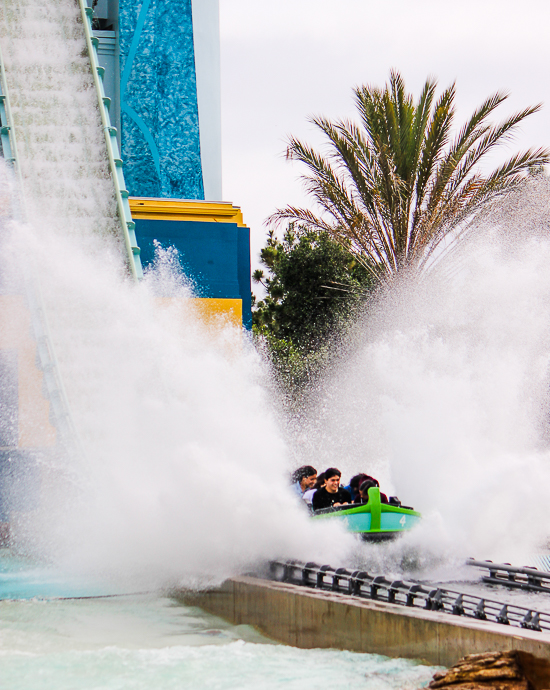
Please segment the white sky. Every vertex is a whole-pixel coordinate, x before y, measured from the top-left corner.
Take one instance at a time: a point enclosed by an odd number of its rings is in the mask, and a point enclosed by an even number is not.
[[[351,87],[365,83],[384,85],[392,67],[401,72],[408,88],[417,96],[428,74],[436,77],[442,88],[457,80],[457,123],[461,124],[484,99],[496,90],[511,91],[511,98],[497,112],[497,119],[528,105],[545,102],[545,108],[526,122],[508,152],[533,146],[550,146],[550,0],[452,0],[249,0],[220,0],[222,96],[223,197],[242,208],[246,222],[251,228],[252,266],[258,265],[258,254],[265,241],[264,219],[278,207],[288,204],[307,205],[299,179],[301,166],[284,161],[285,139],[290,133],[310,142],[319,141],[306,117],[318,113],[335,119],[354,116]]]

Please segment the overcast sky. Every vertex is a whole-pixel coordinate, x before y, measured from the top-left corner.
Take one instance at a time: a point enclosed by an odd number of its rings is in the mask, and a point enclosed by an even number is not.
[[[511,92],[510,100],[501,106],[499,119],[518,109],[542,101],[546,107],[526,122],[508,151],[533,146],[550,146],[550,0],[459,0],[220,0],[222,95],[223,197],[242,208],[246,222],[251,228],[252,265],[258,265],[257,256],[265,241],[264,219],[278,207],[288,204],[308,204],[299,179],[301,167],[284,161],[285,141],[289,133],[313,143],[319,140],[307,118],[314,113],[336,118],[354,116],[351,87],[362,84],[384,85],[392,67],[401,72],[409,89],[417,96],[428,74],[436,77],[442,88],[457,80],[457,122],[461,123],[488,95],[499,89]]]

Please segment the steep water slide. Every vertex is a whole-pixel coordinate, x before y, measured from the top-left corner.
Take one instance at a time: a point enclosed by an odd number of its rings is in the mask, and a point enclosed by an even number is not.
[[[75,238],[86,245],[88,238],[99,236],[118,255],[133,279],[140,280],[142,271],[116,137],[116,130],[111,126],[108,100],[103,89],[104,68],[99,66],[97,52],[98,39],[92,35],[92,8],[83,0],[3,0],[0,5],[1,91],[0,99],[1,139],[3,157],[13,166],[19,191],[12,199],[11,215],[18,220]],[[24,291],[37,346],[37,355],[43,374],[50,406],[50,415],[64,445],[74,445],[76,436],[48,324],[48,317],[40,286],[28,265],[25,271]]]

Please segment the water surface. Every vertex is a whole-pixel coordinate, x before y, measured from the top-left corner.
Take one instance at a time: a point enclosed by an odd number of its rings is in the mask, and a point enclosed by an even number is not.
[[[183,605],[165,596],[150,594],[93,599],[33,599],[0,601],[0,689],[5,690],[192,690],[200,688],[223,690],[302,690],[321,687],[411,690],[426,685],[435,669],[402,659],[391,660],[381,656],[332,650],[303,650],[273,643],[248,626],[233,626],[196,608]]]

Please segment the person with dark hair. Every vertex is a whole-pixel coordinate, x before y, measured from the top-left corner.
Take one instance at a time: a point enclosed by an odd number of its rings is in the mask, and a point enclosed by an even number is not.
[[[317,475],[316,482],[312,488],[304,492],[302,498],[311,508],[313,496],[317,490],[325,486],[325,473],[321,473]]]
[[[359,495],[359,486],[370,476],[364,473],[360,473],[353,476],[349,482],[348,486],[344,486],[345,489],[348,490],[351,495],[353,502]]]
[[[336,468],[329,468],[324,472],[325,480],[325,486],[317,490],[313,496],[312,503],[313,510],[319,510],[324,508],[335,507],[346,504],[351,502],[351,496],[349,492],[340,486],[341,472]]]
[[[359,492],[357,496],[354,501],[354,503],[359,504],[363,504],[368,503],[369,498],[368,494],[368,490],[373,487],[379,487],[379,481],[372,477],[368,476],[361,484],[359,488]],[[388,503],[388,499],[386,495],[380,492],[380,498],[382,503]]]
[[[292,487],[298,496],[302,498],[305,492],[313,487],[317,478],[317,470],[311,466],[307,465],[299,468],[292,473]]]

